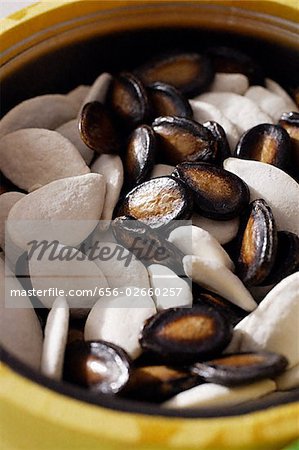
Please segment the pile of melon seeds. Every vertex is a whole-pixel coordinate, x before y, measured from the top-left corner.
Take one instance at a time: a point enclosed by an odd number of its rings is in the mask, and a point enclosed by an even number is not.
[[[25,363],[53,379],[77,385],[99,394],[114,395],[136,400],[159,403],[163,408],[188,408],[240,404],[274,392],[292,389],[299,386],[298,318],[299,314],[299,135],[298,88],[289,93],[275,81],[266,77],[258,64],[240,51],[225,47],[212,47],[204,53],[176,53],[156,57],[130,73],[100,74],[92,86],[81,85],[65,95],[44,95],[23,101],[7,113],[0,122],[0,161],[3,178],[0,200],[1,291],[0,342],[5,349]],[[32,230],[15,226],[25,220],[76,220],[87,223],[58,245],[68,245],[77,253],[85,239],[99,240],[112,252],[121,247],[124,254],[133,256],[129,266],[114,256],[110,260],[84,259],[85,288],[98,286],[104,295],[89,298],[82,309],[82,299],[44,295],[38,299],[45,308],[45,321],[41,320],[38,309],[32,308],[30,295],[21,298],[23,308],[5,308],[5,289],[22,289],[16,268],[26,253],[28,239],[33,239]],[[72,284],[62,276],[58,285],[67,292],[70,287],[83,287],[75,276],[76,268],[60,261],[53,267],[33,256],[27,263],[29,286],[38,289],[48,289],[46,278],[38,278],[40,273],[57,277],[71,273]],[[134,251],[134,240],[146,236],[157,248],[164,247],[170,256],[165,266],[154,257],[142,261]],[[8,258],[5,249],[8,242],[18,250],[16,258]],[[177,221],[189,221],[184,226],[173,226]],[[170,288],[177,289],[178,295],[172,295]]]

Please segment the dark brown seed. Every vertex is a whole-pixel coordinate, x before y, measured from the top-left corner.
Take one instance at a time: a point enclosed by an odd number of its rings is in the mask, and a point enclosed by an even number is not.
[[[248,313],[242,309],[215,293],[211,292],[207,290],[202,290],[194,299],[194,303],[195,305],[203,303],[214,307],[219,310],[222,314],[226,316],[230,323],[234,326],[244,318]]]
[[[164,83],[156,82],[148,87],[148,93],[152,108],[152,114],[153,118],[161,116],[173,116],[184,117],[192,119],[193,115],[192,109],[187,99],[183,96],[179,90],[172,86]]]
[[[198,385],[201,381],[199,377],[191,374],[186,370],[174,368],[163,365],[156,365],[154,366],[147,366],[134,369],[124,393],[125,396],[133,399],[154,402],[161,402],[166,400],[182,391]]]
[[[212,357],[220,354],[223,349],[227,346],[231,339],[232,334],[232,330],[231,326],[224,316],[219,313],[215,308],[203,305],[190,308],[172,308],[159,312],[147,321],[143,329],[140,341],[142,347],[147,350],[157,353],[170,360],[176,361],[187,362],[202,360],[208,357]]]
[[[193,96],[202,92],[212,82],[214,75],[211,63],[208,57],[195,53],[179,53],[166,56],[158,57],[136,70],[137,74],[146,85],[156,82],[160,82],[172,85],[181,91],[185,95]]]
[[[152,125],[155,132],[158,137],[157,144],[163,155],[165,161],[170,164],[175,165],[185,161],[203,161],[212,162],[216,157],[216,153],[217,149],[215,141],[209,130],[202,125],[192,120],[186,118],[173,116],[158,117]]]
[[[81,137],[85,144],[93,150],[100,154],[107,153],[118,153],[120,149],[120,142],[117,131],[113,123],[112,118],[106,107],[99,102],[94,101],[86,104],[83,108],[79,122],[79,128]]]
[[[279,231],[277,234],[277,251],[275,261],[273,266],[269,274],[262,284],[266,286],[268,285],[275,284],[282,280],[284,278],[299,270],[299,240],[298,236],[293,233],[285,231]]]
[[[228,141],[227,140],[226,134],[222,126],[216,122],[214,121],[208,121],[203,124],[203,126],[207,128],[210,131],[214,138],[216,143],[217,149],[215,161],[215,163],[220,164],[222,164],[225,159],[231,156],[231,153]]]
[[[172,220],[182,220],[190,218],[193,204],[191,195],[183,182],[175,178],[169,176],[165,176],[152,179],[137,186],[128,193],[119,207],[118,212],[118,216],[126,215],[137,219],[153,228],[167,227]]]
[[[277,243],[277,233],[274,218],[271,209],[263,199],[257,199],[250,204],[249,210],[242,219],[237,239],[240,239],[240,248],[236,265],[236,271],[238,275],[245,284],[255,286],[261,284],[269,274],[273,266],[276,257]]]
[[[299,113],[295,112],[290,112],[286,113],[283,113],[279,121],[279,125],[285,129],[289,135],[291,139],[291,166],[292,170],[296,176],[297,179],[299,179]]]
[[[120,244],[129,250],[146,266],[153,264],[163,264],[172,270],[178,275],[184,275],[184,271],[182,262],[184,255],[178,248],[164,238],[162,234],[157,232],[140,221],[126,216],[122,216],[115,219],[111,224],[111,228],[116,239]]]
[[[242,135],[235,149],[235,155],[240,158],[245,159],[250,159],[270,164],[282,169],[288,166],[291,150],[291,141],[289,136],[285,129],[278,125],[266,124],[260,124],[250,129]]]
[[[146,90],[142,83],[137,77],[130,73],[122,73],[114,78],[109,87],[106,99],[106,103],[110,108],[122,126],[127,130],[131,130],[138,125],[146,122],[150,114],[150,108]]]
[[[249,202],[249,190],[246,184],[237,176],[219,167],[205,163],[188,163],[179,164],[176,169],[178,174],[192,191],[194,196],[194,202],[199,212],[204,216],[212,219],[221,220],[227,220],[238,216],[245,209]]]
[[[124,162],[126,185],[130,188],[145,180],[147,176],[152,169],[155,161],[156,143],[155,133],[152,128],[147,125],[143,125],[136,128],[131,135],[128,142]]]
[[[203,378],[205,381],[230,386],[238,385],[248,383],[265,378],[278,376],[287,367],[288,361],[284,356],[270,352],[257,352],[255,353],[244,353],[230,354],[217,359],[212,360],[202,363],[197,363],[191,367],[191,371],[195,374]]]
[[[264,76],[261,67],[249,56],[245,54],[239,50],[228,47],[220,46],[208,49],[207,54],[211,60],[215,72],[230,73],[241,73],[247,76],[251,85],[264,85]]]
[[[120,347],[104,341],[84,341],[78,340],[69,344],[66,348],[64,368],[64,379],[69,382],[74,383],[100,393],[109,394],[114,394],[122,390],[128,381],[130,372],[130,360],[127,354]]]

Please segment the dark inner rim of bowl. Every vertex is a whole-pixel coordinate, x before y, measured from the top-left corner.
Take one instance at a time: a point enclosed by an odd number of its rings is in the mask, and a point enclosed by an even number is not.
[[[129,70],[137,66],[153,55],[171,50],[196,51],[201,52],[209,46],[218,45],[231,46],[242,50],[253,57],[263,67],[266,76],[271,77],[289,89],[296,87],[299,64],[299,55],[297,51],[251,37],[225,32],[192,28],[169,28],[165,29],[136,30],[132,32],[116,33],[79,42],[48,53],[21,67],[12,75],[2,80],[2,103],[1,114],[3,115],[19,102],[31,97],[48,93],[65,93],[80,84],[90,84],[102,71],[115,72],[122,70]],[[153,404],[97,394],[73,385],[54,381],[27,366],[5,350],[1,350],[1,358],[6,364],[19,374],[58,393],[86,402],[115,410],[145,414],[188,418],[234,416],[264,409],[292,402],[299,400],[299,389],[282,393],[274,398],[267,397],[241,405],[228,407],[187,410],[167,410]]]

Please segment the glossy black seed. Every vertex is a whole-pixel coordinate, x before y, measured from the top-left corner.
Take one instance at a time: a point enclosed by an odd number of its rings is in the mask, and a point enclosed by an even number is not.
[[[122,390],[127,383],[129,378],[131,361],[126,352],[116,345],[103,341],[90,341],[76,340],[69,344],[66,348],[64,367],[64,380],[82,386],[99,393],[108,394],[115,394]]]
[[[153,228],[167,227],[172,220],[182,220],[190,218],[192,211],[193,204],[192,197],[185,185],[181,180],[168,176],[155,178],[138,185],[127,194],[118,207],[118,216],[130,216],[143,222]]]
[[[205,362],[195,364],[190,368],[193,373],[201,377],[207,382],[211,382],[224,385],[231,386],[239,385],[253,382],[265,378],[274,377],[280,374],[287,367],[288,361],[284,356],[270,352],[259,352],[253,353],[243,353],[229,354],[219,358]]]
[[[147,125],[141,125],[134,130],[129,138],[124,159],[125,178],[125,182],[128,187],[131,188],[137,184],[145,180],[152,169],[155,161],[156,143],[156,139],[154,131]]]
[[[108,91],[106,99],[106,103],[112,111],[120,125],[127,130],[131,130],[140,124],[144,123],[149,119],[150,113],[150,106],[146,90],[141,81],[137,77],[130,73],[121,73],[121,74],[113,78]]]
[[[178,248],[164,238],[161,232],[157,232],[140,221],[126,216],[122,216],[115,219],[111,224],[111,228],[116,240],[123,246],[129,250],[146,266],[153,264],[161,264],[171,269],[178,275],[184,275],[184,271],[182,262],[184,255]]]
[[[205,163],[193,163],[188,162],[178,165],[176,169],[179,176],[187,185],[191,190],[193,194],[195,204],[200,214],[211,219],[222,220],[227,220],[236,217],[243,212],[249,202],[249,190],[246,184],[237,176],[219,167]]]
[[[133,369],[129,382],[125,390],[124,395],[127,397],[141,401],[147,401],[159,403],[168,399],[182,391],[202,383],[199,377],[190,373],[188,370],[180,369],[163,365],[155,365],[153,366],[146,366]]]
[[[239,50],[233,48],[222,46],[212,47],[207,50],[207,56],[211,59],[213,67],[215,72],[228,73],[241,73],[248,77],[250,85],[264,85],[264,76],[263,72],[261,68],[249,55],[245,54]]]
[[[223,161],[227,158],[231,156],[231,154],[229,144],[227,139],[226,134],[222,126],[216,122],[214,121],[208,121],[203,124],[203,126],[207,128],[210,131],[214,138],[216,143],[217,149],[215,161],[216,164],[218,164],[222,165]]]
[[[278,231],[277,236],[277,248],[276,257],[272,268],[269,274],[263,282],[262,285],[268,286],[266,285],[276,284],[284,278],[299,270],[299,239],[297,235],[293,233],[286,231]]]
[[[192,109],[187,99],[183,96],[179,90],[172,86],[164,83],[157,82],[148,86],[147,92],[151,103],[152,115],[153,119],[160,116],[173,116],[184,117],[192,119],[193,115]]]
[[[277,233],[274,218],[271,209],[263,199],[257,199],[251,203],[247,213],[242,218],[237,238],[239,242],[239,249],[238,258],[236,262],[236,273],[245,284],[254,286],[259,285],[264,281],[269,274],[273,266],[276,257],[277,245]]]
[[[288,112],[287,113],[283,113],[279,121],[279,125],[285,129],[289,135],[291,140],[291,152],[290,171],[293,176],[299,181],[299,112]]]
[[[291,141],[287,131],[278,125],[268,124],[259,124],[246,132],[242,135],[235,149],[235,155],[240,158],[245,159],[250,159],[271,164],[282,169],[286,168],[288,164],[291,152]]]
[[[111,115],[106,107],[100,103],[95,101],[86,104],[82,110],[79,122],[79,128],[82,139],[86,145],[99,154],[108,153],[118,153],[120,149],[120,141],[117,130],[113,122]]]
[[[207,290],[201,288],[201,292],[197,294],[194,298],[194,305],[200,304],[204,304],[215,307],[217,309],[225,316],[230,323],[234,326],[244,318],[249,313],[244,310],[225,299],[221,296],[217,294]]]
[[[211,63],[208,57],[195,53],[179,53],[157,57],[135,71],[136,73],[147,86],[155,82],[161,82],[172,85],[178,89],[184,94],[190,96],[194,96],[204,91],[207,86],[212,82],[214,75]]]
[[[203,305],[190,308],[172,308],[159,312],[147,321],[142,331],[140,342],[143,349],[149,350],[163,356],[169,360],[178,361],[182,363],[201,360],[219,355],[223,349],[227,346],[231,339],[232,335],[232,330],[231,326],[224,316],[214,308]]]
[[[215,161],[217,149],[216,143],[210,131],[202,125],[192,120],[186,118],[173,116],[158,117],[152,125],[155,132],[158,138],[157,145],[162,154],[162,156],[166,163],[174,165],[186,161],[205,161],[210,162]]]

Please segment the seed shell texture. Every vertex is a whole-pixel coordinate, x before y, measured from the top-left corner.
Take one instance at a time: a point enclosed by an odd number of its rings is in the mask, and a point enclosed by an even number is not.
[[[48,316],[45,328],[45,334],[41,364],[41,372],[45,375],[58,381],[62,379],[64,356],[67,339],[69,320],[69,310],[67,302],[64,297],[58,297],[54,302],[51,310]]]
[[[243,134],[235,150],[235,154],[238,158],[255,160],[270,164],[282,169],[287,168],[289,162],[291,151],[291,141],[287,131],[282,127],[278,125],[268,124],[261,124],[252,128]]]
[[[244,211],[249,201],[249,191],[247,185],[237,176],[231,176],[231,173],[219,167],[205,163],[190,163],[185,162],[177,166],[176,170],[181,179],[185,182],[192,192],[194,197],[195,204],[198,210],[202,215],[211,219],[226,220],[236,217]]]
[[[187,118],[172,116],[166,116],[164,117],[159,117],[154,121],[152,125],[157,137],[157,148],[162,154],[166,162],[172,164],[178,164],[184,161],[213,161],[216,157],[216,144],[213,136],[208,129],[199,123]]]
[[[212,81],[214,74],[210,61],[207,57],[196,53],[179,53],[158,57],[136,70],[137,74],[145,84],[151,84],[158,81],[172,85],[178,89],[184,94],[190,96],[196,95],[204,90]]]
[[[79,129],[82,140],[87,146],[99,154],[108,153],[118,153],[120,149],[120,142],[117,130],[110,112],[105,105],[96,101],[85,104],[79,118]]]
[[[192,226],[184,226],[176,228],[169,234],[168,240],[186,255],[193,255],[214,260],[225,266],[230,270],[234,270],[234,264],[227,253],[215,238],[208,232],[198,227],[190,225]]]
[[[277,247],[277,233],[275,223],[271,209],[263,199],[257,199],[251,203],[248,212],[242,220],[239,232],[240,234],[240,249],[238,253],[238,257],[236,271],[241,280],[247,285],[260,285],[269,274],[275,262]]]
[[[0,278],[1,282],[0,311],[0,342],[4,349],[23,362],[34,369],[39,370],[40,366],[42,351],[43,339],[41,326],[36,314],[28,297],[19,297],[16,305],[16,299],[6,295],[13,290],[22,290],[22,286],[10,271],[5,266],[4,260],[0,259]]]
[[[20,188],[29,191],[41,186],[45,185],[55,180],[89,173],[90,171],[75,146],[67,139],[55,131],[30,128],[16,131],[5,136],[0,139],[0,146],[1,170],[5,176]]]
[[[108,342],[98,340],[96,341],[79,341],[73,342],[67,346],[64,368],[64,379],[69,382],[74,383],[89,389],[95,393],[108,394],[115,394],[121,391],[126,385],[130,376],[131,364],[129,356],[118,346]]]
[[[61,242],[67,245],[78,245],[92,232],[101,216],[103,207],[106,187],[105,180],[101,174],[90,174],[58,180],[52,182],[27,195],[17,202],[11,209],[8,218],[8,223],[7,228],[14,243],[23,249],[28,250],[27,243],[33,240],[45,239],[51,241],[56,239]],[[50,226],[55,222],[56,226]]]
[[[190,105],[188,101],[181,93],[181,92],[174,87],[168,84],[157,82],[149,86],[148,87],[148,93],[150,101],[152,105],[152,117],[167,116],[175,116],[186,117],[192,119],[193,113]]]
[[[20,129],[31,128],[40,128],[54,130],[61,125],[75,118],[77,113],[76,106],[67,96],[56,94],[50,95],[43,95],[26,100],[18,104],[3,117],[0,122],[0,136],[7,134]]]
[[[299,363],[299,346],[295,344],[298,340],[299,295],[299,273],[297,272],[284,279],[273,288],[255,310],[241,321],[236,327],[234,333],[234,339],[237,339],[239,343],[239,351],[243,352],[264,350],[279,353],[285,356],[289,362],[289,369]]]
[[[231,156],[231,153],[229,145],[226,134],[222,126],[218,123],[214,121],[207,121],[209,122],[204,122],[203,125],[205,127],[210,131],[214,138],[216,142],[217,148],[215,164],[221,165],[222,166],[223,161],[227,158]]]
[[[298,206],[299,190],[299,185],[295,180],[283,171],[271,165],[262,162],[245,160],[234,158],[228,158],[224,163],[224,168],[229,171],[235,174],[239,177],[249,186],[251,201],[260,198],[264,199],[271,209],[273,213],[278,230],[284,230],[292,232],[299,235],[299,210]]]
[[[288,107],[286,111],[297,111],[298,113],[298,109],[295,102],[294,101],[286,91],[275,81],[271,79],[267,78],[265,80],[265,85],[268,90],[276,94],[282,98],[283,98]]]
[[[169,360],[183,363],[192,362],[208,358],[212,355],[219,355],[223,349],[227,346],[231,338],[231,326],[224,316],[214,308],[204,305],[188,308],[172,308],[161,311],[149,319],[146,323],[141,333],[140,342],[143,349],[153,352]]]
[[[220,295],[246,311],[251,311],[255,309],[257,305],[250,293],[245,287],[239,278],[223,265],[217,262],[196,256],[188,255],[184,257],[183,262],[185,273],[195,282],[206,289],[210,290]]]
[[[231,387],[224,386],[212,383],[205,383],[183,392],[163,403],[162,407],[169,408],[196,408],[214,406],[229,406],[241,404],[247,401],[253,400],[264,396],[276,390],[276,385],[274,381],[269,379],[265,379],[245,386]]]
[[[156,308],[153,300],[148,296],[126,296],[122,294],[116,297],[102,297],[93,307],[87,318],[84,335],[86,340],[96,340],[101,339],[112,343],[119,346],[123,349],[134,359],[138,357],[141,353],[141,348],[138,339],[140,333],[146,320],[156,313]],[[130,287],[133,293],[136,287]]]
[[[269,352],[252,352],[250,353],[246,353],[228,354],[219,358],[209,361],[196,363],[191,368],[192,373],[201,377],[207,382],[210,382],[227,386],[232,386],[244,384],[267,378],[272,378],[284,371],[288,363],[287,359],[284,356]]]
[[[156,147],[156,137],[152,128],[147,125],[141,125],[134,130],[130,136],[126,148],[126,153],[124,159],[124,164],[126,185],[131,189],[131,188],[145,180],[153,168],[155,159]]]
[[[57,128],[56,131],[69,140],[76,148],[83,158],[87,165],[89,165],[94,156],[94,152],[85,144],[81,138],[79,130],[78,121],[77,119],[73,119]]]
[[[167,227],[172,220],[181,220],[188,219],[191,214],[193,203],[191,195],[182,181],[176,178],[166,176],[152,179],[137,186],[128,193],[122,203],[117,215],[125,215],[130,216],[143,222],[153,228]]]

